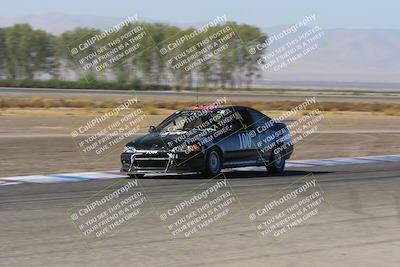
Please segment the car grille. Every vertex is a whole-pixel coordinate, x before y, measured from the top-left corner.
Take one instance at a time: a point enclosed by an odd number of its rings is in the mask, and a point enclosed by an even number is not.
[[[143,154],[135,155],[133,164],[132,165],[132,169],[137,168],[144,168],[148,167],[157,168],[161,168],[165,169],[167,167],[169,159],[167,153],[157,153],[155,154]],[[124,155],[122,159],[122,163],[125,167],[126,166],[130,167],[131,161],[131,155]]]

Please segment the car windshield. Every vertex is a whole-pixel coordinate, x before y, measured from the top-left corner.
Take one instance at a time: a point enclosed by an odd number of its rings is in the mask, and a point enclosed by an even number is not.
[[[158,131],[163,132],[189,131],[193,129],[214,129],[214,128],[211,122],[215,122],[221,119],[228,113],[228,109],[219,109],[217,110],[188,110],[180,111],[172,115],[166,119],[157,126]]]

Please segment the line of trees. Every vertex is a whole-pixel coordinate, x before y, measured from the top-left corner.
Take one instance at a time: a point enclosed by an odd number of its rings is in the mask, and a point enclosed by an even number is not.
[[[154,44],[160,44],[177,36],[192,32],[194,28],[184,29],[161,23],[146,23],[141,24],[152,38],[152,43],[144,44],[153,48],[142,51],[139,55],[124,59],[123,63],[112,67],[105,72],[84,72],[70,54],[70,44],[82,39],[102,33],[98,29],[80,28],[66,32],[58,36],[53,35],[41,30],[34,30],[27,24],[19,24],[5,28],[0,28],[0,80],[14,81],[43,79],[48,80],[83,80],[95,82],[110,82],[123,86],[129,84],[136,86],[143,84],[172,84],[180,88],[205,87],[249,87],[254,79],[260,72],[257,62],[247,53],[248,45],[265,41],[267,37],[256,27],[248,25],[238,25],[234,23],[229,23],[240,38],[234,40],[226,52],[208,61],[198,69],[177,76],[173,76],[165,61]],[[179,49],[185,49],[204,38],[206,33],[203,33],[184,45]],[[207,34],[221,30],[225,25],[218,25],[209,29]],[[122,34],[136,25],[127,25],[115,35]]]

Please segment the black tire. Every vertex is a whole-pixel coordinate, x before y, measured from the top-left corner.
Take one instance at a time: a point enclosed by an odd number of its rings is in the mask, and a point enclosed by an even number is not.
[[[202,173],[208,176],[213,177],[217,175],[221,172],[223,163],[221,155],[218,149],[214,148],[213,148],[209,150],[206,157],[205,166],[205,171]]]
[[[286,161],[284,151],[281,151],[279,148],[279,151],[276,155],[274,152],[275,150],[272,151],[271,154],[267,167],[266,167],[268,171],[269,172],[273,174],[281,174],[284,172],[285,164]]]
[[[144,176],[144,174],[128,174],[128,177],[131,179],[142,179]]]

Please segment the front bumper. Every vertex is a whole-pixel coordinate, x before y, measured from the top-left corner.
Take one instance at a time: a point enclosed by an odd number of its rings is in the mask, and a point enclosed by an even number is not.
[[[205,156],[204,152],[191,152],[191,153],[154,150],[137,150],[134,152],[123,152],[121,155],[121,172],[128,174],[158,173],[173,173],[196,172],[203,171],[205,167]]]

